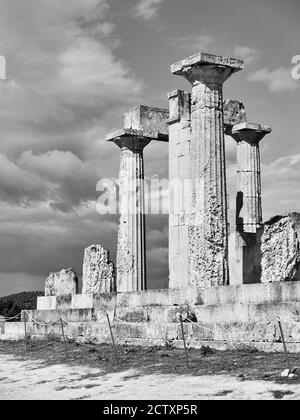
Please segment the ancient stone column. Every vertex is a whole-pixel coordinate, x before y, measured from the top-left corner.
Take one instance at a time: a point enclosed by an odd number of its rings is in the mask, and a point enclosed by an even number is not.
[[[193,183],[193,194],[189,220],[190,286],[215,286],[228,284],[228,237],[227,204],[224,142],[223,105],[223,84],[234,72],[244,69],[243,61],[202,53],[200,53],[175,64],[170,68],[173,74],[184,76],[192,85],[191,125],[192,129],[191,144],[191,176]]]
[[[169,101],[170,117],[168,121],[169,127],[169,200],[170,204],[169,215],[169,288],[184,288],[188,286],[189,278],[189,254],[188,227],[186,214],[187,204],[190,182],[190,151],[191,129],[191,117],[190,112],[191,94],[183,91],[175,91],[169,94]]]
[[[150,139],[134,133],[134,130],[124,129],[111,140],[121,149],[120,170],[120,221],[118,239],[117,264],[117,292],[130,292],[147,290],[146,269],[145,228],[144,174],[143,149],[150,143]]]
[[[166,109],[157,108],[140,105],[131,109],[125,114],[124,123],[124,128],[113,134],[108,135],[106,140],[114,142],[121,150],[120,177],[120,221],[118,241],[117,264],[117,292],[129,292],[147,290],[146,269],[145,218],[144,177],[144,171],[143,150],[151,141],[164,142],[168,142],[169,138],[167,122],[170,112]]]
[[[270,127],[247,123],[243,123],[233,127],[230,135],[237,143],[237,164],[238,168],[237,187],[236,218],[237,231],[248,233],[256,233],[262,224],[261,179],[261,172],[259,142],[272,131]]]

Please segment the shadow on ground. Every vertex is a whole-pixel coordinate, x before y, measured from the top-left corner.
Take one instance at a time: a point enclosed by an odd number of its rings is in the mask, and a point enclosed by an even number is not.
[[[229,351],[225,352],[215,351],[207,347],[200,349],[188,349],[188,356],[190,368],[187,367],[184,350],[172,348],[172,346],[147,348],[128,346],[117,346],[119,363],[117,363],[113,346],[108,344],[79,344],[73,341],[64,343],[55,338],[49,338],[44,340],[26,340],[16,342],[8,341],[0,341],[0,354],[12,355],[28,361],[35,360],[39,362],[37,369],[46,366],[61,364],[72,366],[83,366],[95,368],[99,368],[99,373],[83,376],[82,379],[96,378],[111,373],[128,371],[128,375],[123,380],[128,380],[142,376],[156,374],[193,375],[197,376],[208,375],[231,375],[236,377],[240,380],[258,380],[271,381],[280,384],[300,384],[300,378],[298,374],[293,380],[280,378],[280,374],[287,366],[284,354],[280,353],[269,354],[257,352],[246,348],[240,351]],[[291,364],[297,368],[300,364],[299,355],[290,355]]]

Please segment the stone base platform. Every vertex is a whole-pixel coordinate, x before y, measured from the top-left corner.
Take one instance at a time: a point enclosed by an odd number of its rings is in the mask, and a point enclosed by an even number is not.
[[[109,314],[116,340],[119,344],[148,345],[167,345],[182,346],[182,337],[180,321],[180,313],[196,323],[184,322],[184,329],[187,342],[190,347],[200,347],[205,344],[218,349],[228,349],[249,347],[265,351],[283,351],[277,317],[280,317],[289,351],[296,352],[300,351],[300,282],[288,283],[240,285],[239,286],[215,287],[206,290],[198,289],[180,290],[180,289],[139,292],[96,296],[90,295],[79,295],[57,299],[53,298],[38,298],[38,310],[22,312],[22,322],[5,323],[5,330],[0,339],[13,339],[24,338],[25,320],[27,333],[37,338],[52,334],[62,336],[60,317],[64,319],[64,331],[66,336],[84,341],[94,340],[100,343],[110,342],[111,338],[105,313]]]

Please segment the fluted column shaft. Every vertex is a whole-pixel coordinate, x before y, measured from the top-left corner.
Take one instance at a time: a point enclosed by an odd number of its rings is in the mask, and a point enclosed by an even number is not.
[[[192,188],[193,193],[191,203],[188,232],[189,240],[189,250],[190,286],[214,286],[227,285],[229,281],[228,260],[228,224],[224,140],[223,91],[223,84],[234,72],[243,69],[243,63],[238,60],[201,53],[171,66],[173,73],[184,76],[192,85],[191,111],[191,140],[190,153]]]
[[[243,197],[237,197],[237,209],[236,224],[239,231],[241,227],[244,232],[255,232],[262,224],[262,214],[261,191],[261,178],[260,159],[259,144],[250,144],[245,141],[238,143],[237,150],[238,173],[237,182],[237,188],[238,192],[242,192]]]
[[[192,94],[192,130],[191,153],[191,165],[193,185],[193,196],[189,229],[190,251],[190,271],[192,284],[199,285],[199,280],[206,285],[220,285],[227,284],[228,279],[227,250],[228,246],[226,188],[225,161],[224,145],[222,81],[216,77],[203,83],[197,83],[193,85]],[[211,69],[211,72],[216,71],[218,77],[218,69]]]
[[[240,125],[233,127],[231,136],[237,141],[237,192],[236,215],[236,221],[237,231],[248,233],[256,233],[263,223],[262,216],[261,181],[261,174],[260,153],[259,142],[270,132],[272,128],[253,124],[244,123]]]
[[[169,94],[170,116],[168,121],[169,127],[169,177],[170,185],[169,192],[170,196],[169,227],[169,288],[186,288],[189,283],[189,250],[187,214],[187,202],[189,202],[190,160],[191,120],[190,110],[191,95],[183,91],[176,91]]]
[[[143,152],[144,147],[149,144],[150,140],[132,136],[116,139],[115,142],[121,149],[120,176],[120,221],[118,237],[117,266],[117,288],[118,292],[129,292],[147,290],[146,269],[145,225],[144,171]]]

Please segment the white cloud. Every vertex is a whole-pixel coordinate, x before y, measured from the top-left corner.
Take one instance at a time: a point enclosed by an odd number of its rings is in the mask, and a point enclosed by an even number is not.
[[[207,34],[204,34],[200,35],[193,35],[181,37],[171,38],[169,40],[173,46],[179,48],[188,50],[201,51],[206,51],[212,45],[214,41],[213,37]]]
[[[127,64],[118,58],[115,48],[118,40],[114,34],[114,27],[109,18],[109,7],[105,0],[66,0],[62,1],[32,0],[24,4],[16,0],[9,1],[0,0],[1,13],[0,20],[0,36],[8,66],[7,80],[0,83],[0,97],[1,151],[9,152],[14,148],[14,153],[34,147],[43,148],[43,151],[51,147],[63,149],[72,147],[72,151],[83,143],[86,133],[96,126],[102,131],[105,127],[107,115],[114,110],[118,111],[129,103],[138,103],[143,84],[135,76]],[[83,147],[88,148],[90,144],[85,143]]]
[[[140,18],[145,21],[150,20],[157,16],[159,10],[163,1],[164,0],[139,0],[138,2],[133,9],[133,16],[136,17]]]
[[[245,61],[246,64],[250,65],[256,62],[260,57],[262,53],[259,49],[252,48],[245,46],[235,46],[233,53],[234,56],[241,59]]]
[[[259,70],[253,73],[249,76],[248,80],[252,82],[260,82],[265,84],[271,92],[293,91],[300,87],[300,84],[292,78],[291,69],[280,67],[280,68],[272,70],[265,68]]]

